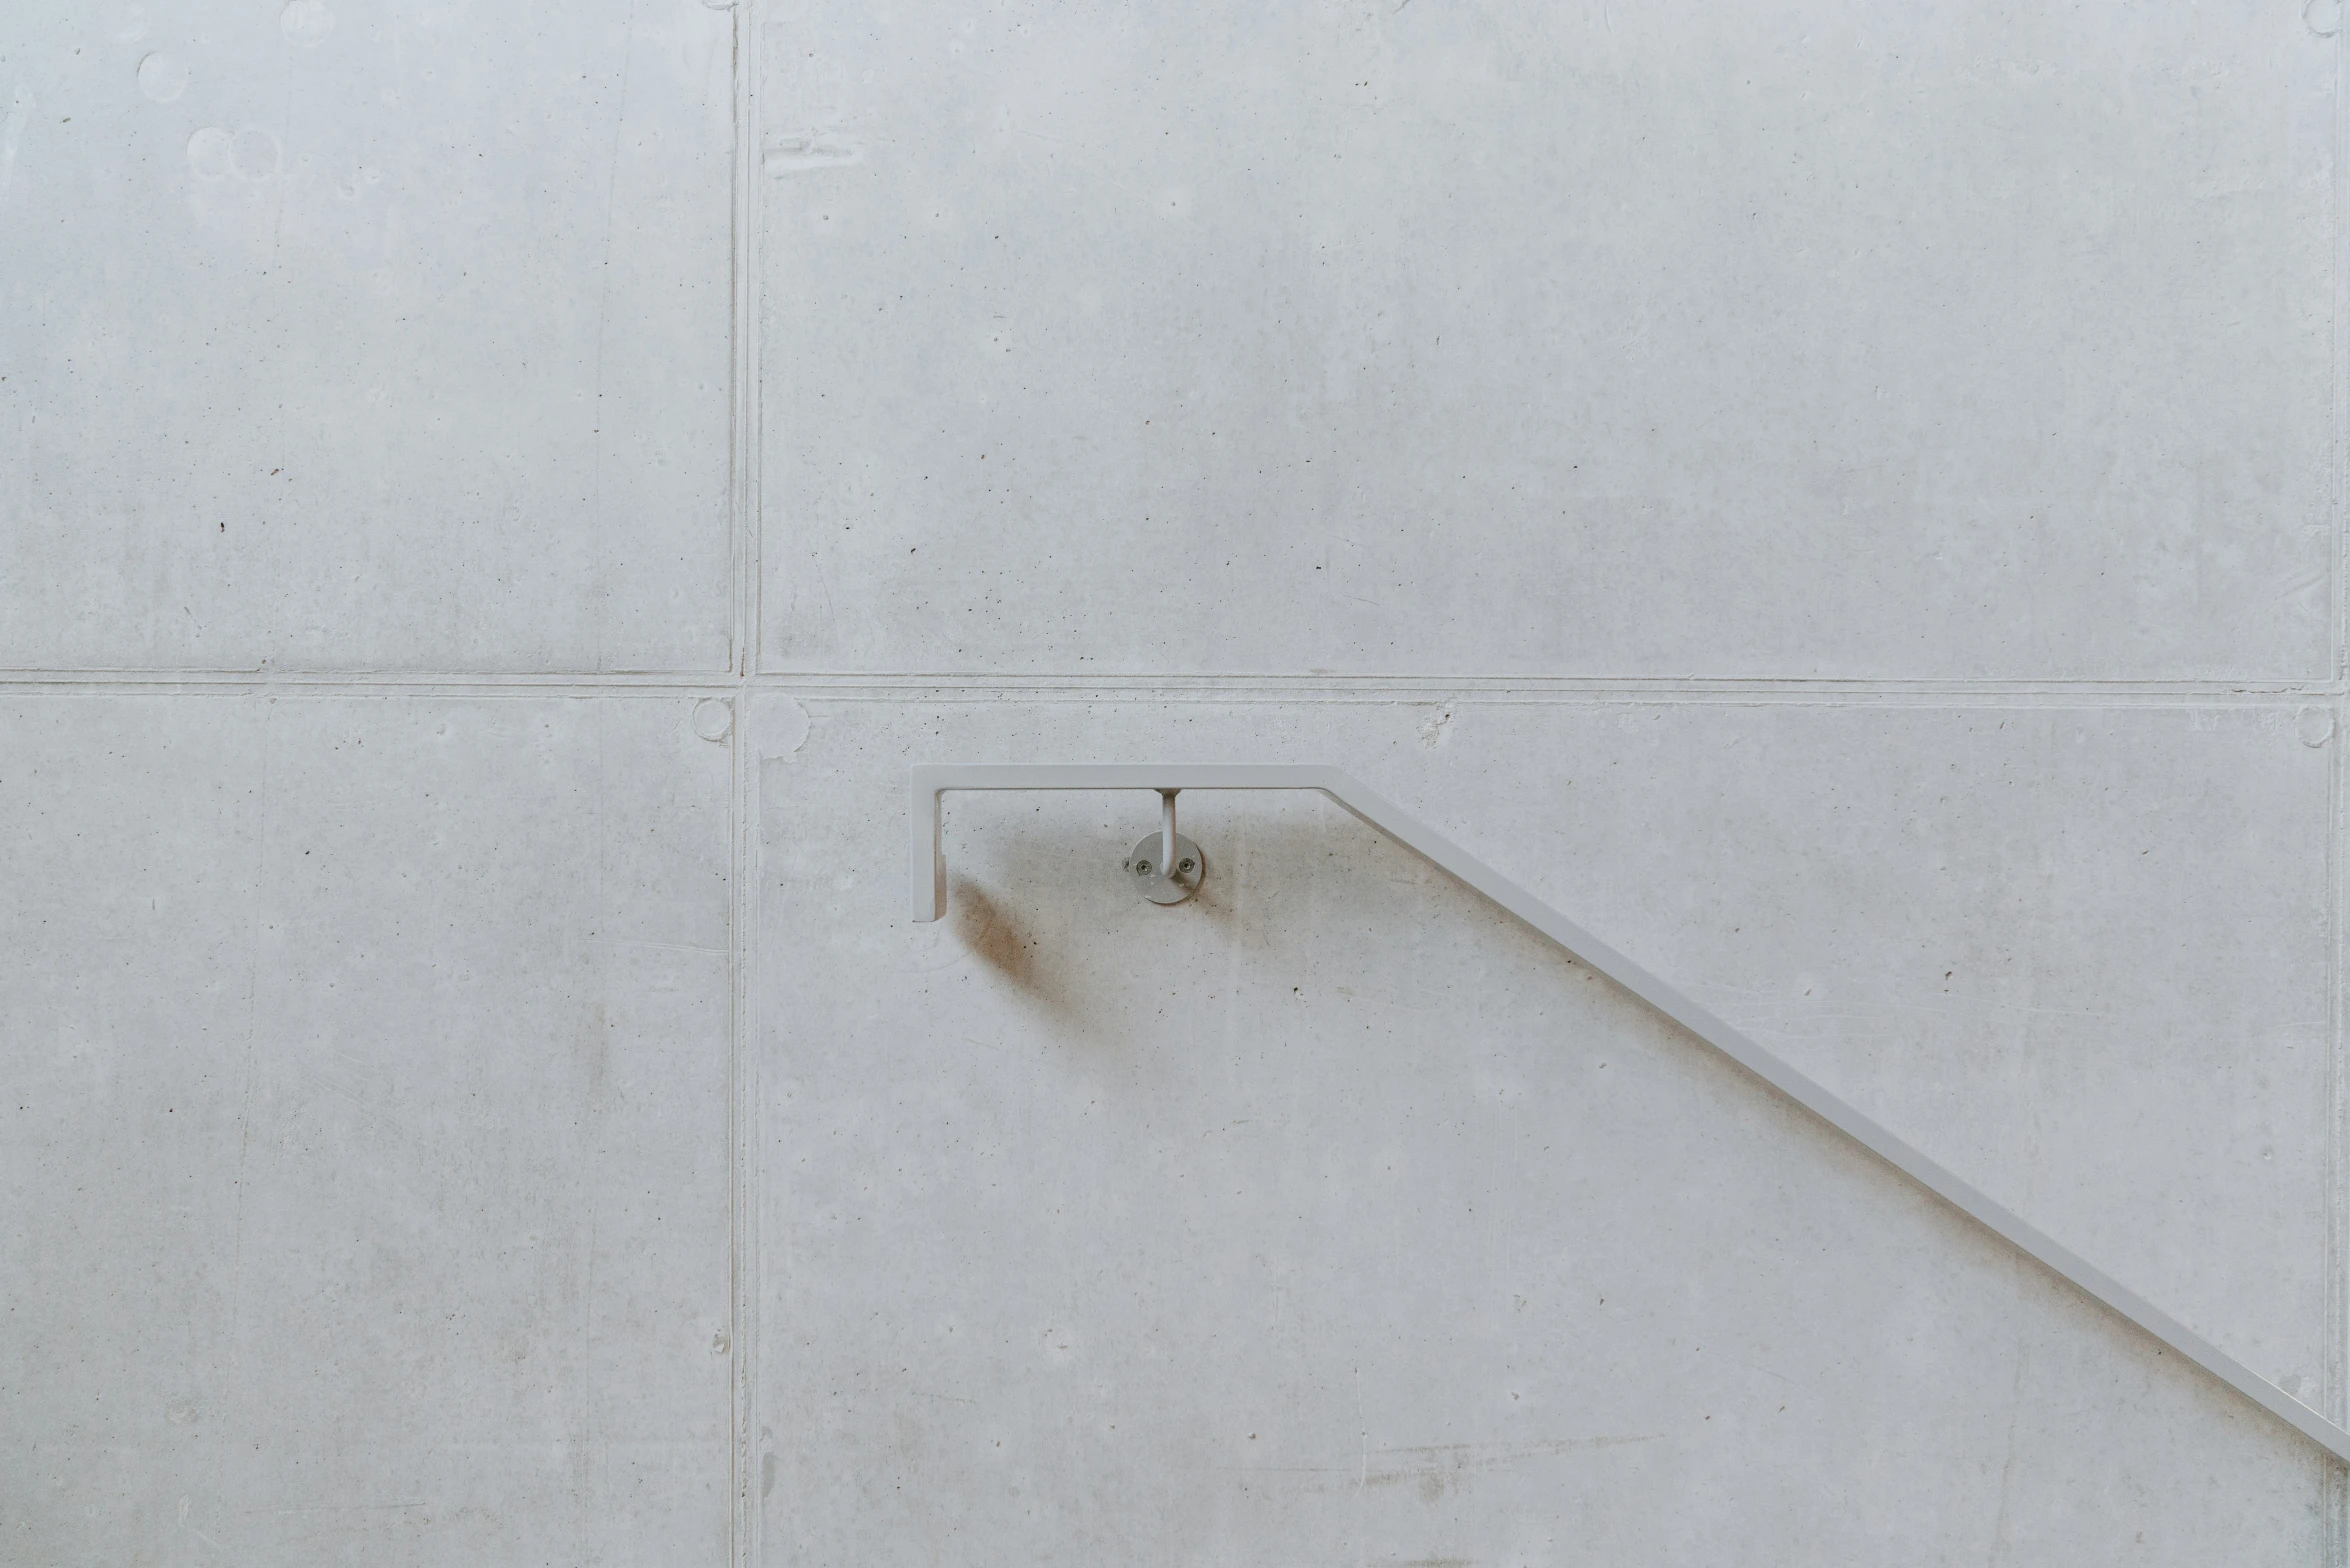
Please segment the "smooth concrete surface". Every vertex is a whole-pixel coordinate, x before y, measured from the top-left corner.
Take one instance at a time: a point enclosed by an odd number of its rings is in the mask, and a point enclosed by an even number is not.
[[[1995,677],[2322,677],[2328,670],[2336,51],[2287,0],[2184,6],[1574,4],[1218,5],[1079,13],[1023,2],[817,0],[776,14],[763,47],[766,654],[776,664],[833,669]]]
[[[0,1565],[227,1565],[1508,1564],[2350,1564],[2345,1478],[2310,1447],[1342,812],[1297,797],[1186,798],[1209,884],[1172,910],[1134,897],[1116,861],[1156,820],[1148,796],[952,799],[953,919],[905,919],[905,768],[936,762],[1322,762],[1346,769],[1477,852],[2337,1422],[2350,1410],[2345,1123],[2341,221],[2343,14],[2327,0],[2123,7],[1439,3],[1140,11],[1011,3],[592,0],[558,11],[336,0],[30,3],[0,14]]]
[[[572,7],[557,20],[501,6],[12,1],[0,26],[0,274],[8,280],[0,395],[0,666],[130,669],[725,670],[729,661],[730,20],[692,0]]]
[[[0,714],[1,887],[0,1080],[7,1084],[0,1224],[0,1560],[13,1564],[716,1562],[724,1555],[728,1392],[727,769],[725,755],[690,733],[686,701],[375,701],[243,697],[11,699]]]

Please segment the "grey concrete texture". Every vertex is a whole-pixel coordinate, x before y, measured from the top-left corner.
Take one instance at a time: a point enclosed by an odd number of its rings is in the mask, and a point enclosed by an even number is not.
[[[2287,1386],[2322,1397],[2328,1237],[2325,867],[2292,867],[2292,830],[2323,841],[2332,768],[2288,712],[1671,705],[1011,701],[993,692],[921,703],[895,694],[792,701],[761,748],[760,1423],[769,1561],[852,1561],[870,1543],[954,1541],[964,1561],[1664,1561],[2322,1561],[2327,1469],[2290,1435],[1335,807],[1277,797],[1185,797],[1212,876],[1194,904],[1160,910],[1125,888],[1117,860],[1154,814],[1153,796],[949,796],[950,920],[903,924],[899,819],[883,803],[910,759],[1076,753],[1356,757],[1391,793],[1590,923]],[[2018,878],[2004,779],[2070,812]],[[2146,833],[2182,811],[2208,862],[2151,868]]]
[[[2345,1173],[2341,160],[2343,17],[2330,0],[2113,8],[1445,3],[1181,8],[589,0],[556,12],[331,0],[25,3],[0,18],[0,1564],[1552,1564],[2350,1564],[2350,1489],[2313,1448],[1355,819],[1311,798],[1185,797],[1211,875],[1190,904],[1152,907],[1116,869],[1157,816],[1149,795],[950,798],[951,918],[905,918],[905,768],[932,762],[1316,762],[1354,772],[2335,1421],[2350,1407],[2350,1202]]]
[[[725,670],[729,659],[730,29],[727,17],[691,3],[575,7],[560,25],[508,7],[204,4],[92,5],[26,0],[0,26],[0,269],[11,281],[0,425],[0,665],[87,669]]]
[[[1195,6],[1072,14],[1048,4],[819,0],[777,17],[764,50],[765,217],[766,657],[784,666],[853,670],[1325,671],[1963,677],[2315,677],[2328,668],[2335,50],[2284,0],[2120,11],[1777,0],[1767,5]]]
[[[0,1334],[0,1559],[12,1563],[715,1561],[724,1553],[728,1425],[728,768],[675,701],[399,701],[15,698],[0,719],[0,887],[7,1134],[0,1141],[5,1332]]]

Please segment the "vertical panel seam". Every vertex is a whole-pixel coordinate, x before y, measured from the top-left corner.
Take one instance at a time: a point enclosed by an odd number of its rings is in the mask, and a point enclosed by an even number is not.
[[[2323,1410],[2338,1426],[2350,1418],[2350,1389],[2346,1389],[2346,1367],[2350,1364],[2350,1209],[2344,1187],[2350,1148],[2350,1027],[2341,993],[2345,976],[2345,784],[2342,688],[2350,667],[2350,530],[2344,527],[2345,474],[2350,472],[2350,335],[2344,320],[2345,291],[2350,289],[2350,225],[2345,224],[2345,195],[2350,192],[2350,90],[2350,56],[2338,31],[2328,42],[2333,50],[2329,200],[2331,267],[2329,310],[2331,449],[2325,500],[2330,585],[2329,664],[2333,693],[2326,704],[2331,721],[2328,836],[2326,845],[2328,1045],[2323,1247],[2324,1317]],[[2333,1568],[2350,1568],[2350,1478],[2341,1464],[2327,1465],[2322,1486],[2323,1560]]]
[[[730,1486],[728,1504],[728,1559],[733,1568],[750,1568],[760,1560],[757,1442],[758,1197],[755,986],[758,876],[755,751],[750,735],[750,683],[758,671],[761,540],[757,236],[758,224],[756,75],[758,27],[755,0],[733,3],[732,373],[730,509],[732,556],[732,671],[730,905],[730,1015],[728,1081],[728,1143],[730,1246]]]

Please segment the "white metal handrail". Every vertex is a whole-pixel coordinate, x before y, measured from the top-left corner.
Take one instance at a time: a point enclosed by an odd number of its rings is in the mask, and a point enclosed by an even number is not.
[[[1525,888],[1338,769],[1323,766],[1187,765],[947,765],[912,768],[911,850],[913,918],[934,921],[947,911],[947,879],[943,854],[941,798],[946,791],[1151,790],[1166,796],[1184,790],[1315,790],[1464,882],[1885,1161],[2341,1459],[2350,1462],[2350,1435],[2109,1274],[2034,1226],[1706,1008],[1602,941]]]

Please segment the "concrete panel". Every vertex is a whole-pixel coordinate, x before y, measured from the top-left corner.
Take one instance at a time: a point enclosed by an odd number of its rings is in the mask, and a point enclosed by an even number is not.
[[[2324,1245],[2332,1118],[2332,870],[2323,851],[2333,816],[2332,712],[2325,706],[2154,708],[1627,705],[1602,711],[1454,703],[1422,710],[1437,745],[1396,744],[1387,755],[1399,792],[1464,830],[1614,942],[2006,1202],[2142,1288],[2309,1403],[2323,1405],[2333,1343],[2324,1301],[2343,1264]]]
[[[2041,709],[2016,714],[1882,707],[1109,700],[976,690],[923,697],[806,692],[758,711],[761,832],[758,1425],[763,1562],[958,1561],[2313,1562],[2323,1548],[2325,1470],[2314,1449],[1831,1135],[1407,853],[1309,797],[1185,797],[1212,879],[1197,904],[1163,911],[1121,886],[1116,858],[1153,821],[1149,801],[1112,795],[950,798],[951,919],[915,927],[902,911],[902,767],[915,760],[1334,760],[1446,827],[2310,1400],[2328,1399],[2324,878],[2331,758],[2289,710]]]
[[[31,4],[0,25],[0,273],[9,280],[0,369],[0,667],[718,670],[728,666],[731,17],[690,0],[573,8],[560,21],[505,7],[364,7],[331,0],[232,6]]]
[[[1033,3],[796,5],[762,37],[765,657],[771,668],[2109,678],[2322,676],[2328,669],[2335,50],[2290,3],[2070,8],[1784,0],[1766,6],[1479,3],[1296,8],[1241,4],[1083,13]]]
[[[18,698],[0,716],[0,915],[0,1116],[0,1277],[9,1280],[0,1364],[0,1558],[12,1563],[715,1563],[724,1551],[728,1465],[728,756],[689,731],[687,701],[181,699]]]

